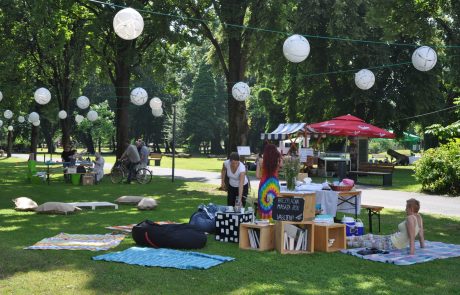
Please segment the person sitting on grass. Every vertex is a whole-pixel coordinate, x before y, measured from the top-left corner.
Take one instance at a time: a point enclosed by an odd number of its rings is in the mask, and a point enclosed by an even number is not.
[[[425,247],[424,229],[422,216],[419,214],[420,204],[418,200],[412,198],[406,201],[406,212],[407,216],[405,220],[398,225],[398,232],[390,235],[375,235],[367,234],[369,235],[351,237],[353,242],[353,246],[362,247],[365,241],[368,240],[372,242],[372,247],[381,250],[403,249],[409,246],[409,255],[415,255],[415,241],[418,237],[421,249]]]

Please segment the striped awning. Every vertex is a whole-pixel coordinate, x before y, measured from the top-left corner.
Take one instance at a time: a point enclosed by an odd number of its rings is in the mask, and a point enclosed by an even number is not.
[[[282,124],[278,124],[280,125],[272,132],[270,133],[262,133],[261,135],[261,139],[264,140],[283,140],[289,138],[289,134],[290,135],[299,131],[303,131],[303,129],[306,124],[307,123],[286,123]]]

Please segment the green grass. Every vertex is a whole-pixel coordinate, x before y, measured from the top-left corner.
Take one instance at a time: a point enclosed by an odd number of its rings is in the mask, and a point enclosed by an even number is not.
[[[59,181],[57,176],[51,185],[41,184],[32,185],[25,182],[25,163],[14,159],[0,161],[1,188],[0,193],[0,294],[213,294],[217,293],[242,294],[457,294],[460,287],[458,276],[460,269],[460,258],[441,260],[410,266],[397,266],[367,261],[338,253],[315,253],[307,255],[281,255],[274,251],[262,253],[239,249],[237,244],[216,242],[211,234],[206,245],[200,252],[236,257],[235,261],[226,263],[207,270],[183,270],[143,267],[117,263],[92,261],[90,257],[108,252],[37,250],[23,250],[28,246],[44,238],[53,236],[61,232],[87,234],[106,234],[105,226],[139,222],[145,219],[186,222],[199,204],[211,202],[221,204],[226,203],[224,194],[216,190],[216,186],[180,181],[172,182],[167,178],[155,178],[150,185],[113,185],[106,179],[102,184],[94,186],[73,186]],[[50,201],[112,201],[122,195],[141,195],[155,197],[160,203],[155,211],[139,211],[133,206],[120,206],[119,210],[106,209],[86,210],[74,215],[39,215],[34,213],[14,211],[11,199],[21,196],[27,196],[39,203]],[[425,215],[426,239],[437,241],[460,244],[460,219],[433,215]],[[383,210],[382,219],[382,233],[390,234],[404,217],[403,211]],[[128,236],[114,251],[119,251],[134,246],[133,240]],[[361,217],[367,224],[367,218],[363,211]]]

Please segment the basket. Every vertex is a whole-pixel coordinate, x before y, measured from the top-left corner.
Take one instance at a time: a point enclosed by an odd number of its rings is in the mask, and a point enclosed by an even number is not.
[[[330,185],[330,188],[334,191],[349,191],[354,187],[352,186],[340,186]]]

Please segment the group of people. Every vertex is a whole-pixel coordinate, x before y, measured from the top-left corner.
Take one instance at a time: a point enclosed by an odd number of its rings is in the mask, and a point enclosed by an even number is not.
[[[256,161],[256,176],[260,181],[258,191],[258,218],[272,220],[272,210],[275,198],[280,197],[280,187],[278,174],[283,162],[283,157],[274,144],[265,144]],[[401,249],[409,246],[409,254],[414,256],[415,250],[415,241],[418,237],[421,248],[425,248],[423,220],[419,213],[420,205],[419,201],[414,199],[408,199],[406,205],[406,219],[398,225],[398,232],[390,235],[380,236],[374,235],[373,239],[382,240],[376,245],[382,245],[382,250]],[[227,191],[227,206],[245,206],[248,194],[250,182],[247,176],[246,166],[240,161],[240,157],[238,153],[234,152],[229,155],[229,160],[224,161],[221,172],[221,187]],[[367,235],[358,239],[364,239],[369,238]]]
[[[61,154],[61,161],[62,159],[64,169],[71,167],[76,165],[77,160],[83,161],[82,155],[77,153],[77,149],[73,149],[67,144]],[[100,153],[96,152],[94,161],[92,161],[94,165],[93,170],[95,174],[95,183],[98,184],[102,179],[104,175],[104,167],[105,161]],[[85,168],[82,166],[83,170]]]

